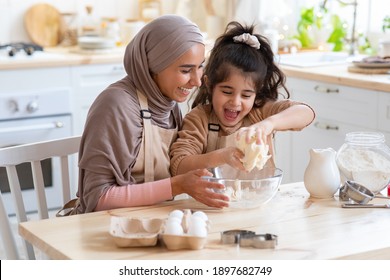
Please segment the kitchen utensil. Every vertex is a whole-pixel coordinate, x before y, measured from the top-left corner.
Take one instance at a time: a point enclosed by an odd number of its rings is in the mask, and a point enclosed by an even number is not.
[[[351,203],[347,203],[342,205],[343,208],[390,208],[390,204],[359,204]]]
[[[222,184],[226,187],[222,190],[218,189],[214,189],[215,192],[226,194],[230,199],[229,204],[229,208],[244,209],[258,207],[266,203],[273,198],[276,193],[281,182],[283,172],[281,169],[275,168],[263,168],[262,170],[254,169],[250,172],[245,172],[235,169],[228,165],[222,165],[211,170],[215,176],[213,177],[204,176],[203,179],[211,182],[217,182]]]
[[[253,247],[259,249],[273,249],[276,247],[278,238],[277,235],[266,233],[268,234],[257,234],[250,236],[252,235],[245,235],[240,238],[239,243],[240,247]]]
[[[375,198],[390,199],[390,197],[380,196],[382,195],[376,195],[371,191],[367,188],[360,184],[356,183],[357,182],[347,180],[344,185],[342,191],[345,195],[354,201],[360,204],[366,204],[370,201]]]
[[[62,26],[63,26],[61,22],[62,20],[60,12],[53,6],[49,4],[42,3],[31,6],[27,11],[24,17],[24,24],[27,32],[29,36],[33,42],[40,45],[44,47],[53,47],[58,45],[61,39]]]
[[[248,235],[252,236],[256,234],[254,231],[242,230],[229,230],[221,232],[221,243],[224,244],[238,244],[241,237],[247,235]]]
[[[277,236],[273,234],[256,234],[255,232],[246,230],[230,230],[221,232],[221,244],[239,244],[240,247],[253,247],[259,249],[272,249],[276,247],[277,243]]]

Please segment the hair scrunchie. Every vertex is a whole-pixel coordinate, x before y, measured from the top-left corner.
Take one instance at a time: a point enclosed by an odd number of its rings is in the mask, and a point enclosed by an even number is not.
[[[234,42],[239,42],[244,43],[256,49],[259,49],[261,44],[260,43],[257,37],[248,33],[244,33],[238,36],[233,37]]]

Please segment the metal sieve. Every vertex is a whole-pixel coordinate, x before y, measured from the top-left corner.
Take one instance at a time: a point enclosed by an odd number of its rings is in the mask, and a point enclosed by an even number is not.
[[[343,186],[340,191],[340,197],[343,198],[348,198],[359,204],[366,204],[370,201],[375,198],[379,198],[390,199],[390,197],[381,196],[375,195],[372,191],[360,184],[353,181],[347,180]]]

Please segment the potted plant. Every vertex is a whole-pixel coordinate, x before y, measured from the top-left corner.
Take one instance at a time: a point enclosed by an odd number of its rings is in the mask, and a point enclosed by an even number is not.
[[[346,35],[346,31],[344,23],[338,15],[330,14],[328,10],[325,6],[320,6],[318,10],[315,7],[303,8],[297,26],[297,34],[293,37],[302,43],[302,48],[320,48],[325,46],[319,46],[322,44],[329,44],[333,46],[331,51],[339,51],[343,50],[344,44],[344,39]]]
[[[388,29],[390,32],[390,16],[386,16],[383,20],[382,27],[383,33],[386,33]]]

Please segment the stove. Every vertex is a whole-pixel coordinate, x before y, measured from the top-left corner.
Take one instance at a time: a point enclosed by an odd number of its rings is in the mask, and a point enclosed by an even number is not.
[[[5,50],[7,55],[11,57],[12,57],[16,55],[20,52],[24,52],[24,54],[29,56],[33,55],[35,51],[43,51],[43,47],[36,44],[30,43],[16,42],[18,43],[11,43],[3,45],[0,45],[0,50]]]
[[[2,45],[0,45],[0,63],[21,62],[26,62],[40,60],[45,61],[49,61],[58,59],[62,59],[66,56],[62,53],[46,52],[41,46],[31,43],[25,43],[19,42],[21,43],[13,43]]]

